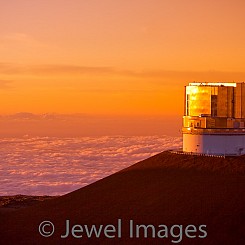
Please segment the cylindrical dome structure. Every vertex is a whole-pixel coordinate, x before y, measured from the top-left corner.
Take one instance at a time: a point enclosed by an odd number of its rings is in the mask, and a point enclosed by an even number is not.
[[[183,126],[182,130],[183,136],[183,151],[188,152],[217,155],[240,155],[245,154],[245,83],[191,83],[185,87],[185,110],[183,118]]]

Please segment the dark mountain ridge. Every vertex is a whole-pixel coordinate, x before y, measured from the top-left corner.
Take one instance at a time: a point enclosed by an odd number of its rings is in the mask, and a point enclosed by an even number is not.
[[[245,156],[224,158],[176,154],[166,151],[143,161],[85,187],[63,196],[42,202],[36,205],[6,213],[0,214],[0,244],[125,244],[184,244],[245,245]],[[39,234],[39,224],[43,221],[51,221],[55,226],[54,234],[49,237],[44,237]],[[94,234],[89,237],[86,229],[90,230],[93,224],[97,230],[103,225],[98,239]],[[69,235],[65,238],[66,230],[67,220],[69,220]],[[74,238],[72,231],[73,225],[79,225],[74,228],[73,232],[78,238]],[[133,235],[129,232],[133,223]],[[51,227],[45,227],[46,231],[50,231]]]

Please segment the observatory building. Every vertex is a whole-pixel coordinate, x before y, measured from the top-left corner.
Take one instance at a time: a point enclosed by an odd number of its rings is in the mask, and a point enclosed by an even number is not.
[[[245,154],[245,83],[200,83],[194,82],[185,87],[185,107],[184,111],[182,132],[183,134],[183,151],[188,152],[219,155],[240,155]]]

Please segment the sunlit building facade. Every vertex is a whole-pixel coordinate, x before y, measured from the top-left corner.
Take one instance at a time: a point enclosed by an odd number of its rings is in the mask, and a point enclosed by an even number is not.
[[[183,136],[183,151],[188,152],[208,154],[227,155],[240,155],[245,154],[245,83],[198,83],[194,82],[185,87],[185,104],[183,120],[183,126],[182,130]]]

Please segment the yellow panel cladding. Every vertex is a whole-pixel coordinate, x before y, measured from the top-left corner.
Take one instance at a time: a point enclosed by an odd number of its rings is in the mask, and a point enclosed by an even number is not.
[[[241,111],[242,109],[241,116],[243,118],[245,118],[245,83],[241,83],[241,96],[242,94],[241,98],[242,96],[241,101]]]
[[[237,87],[234,94],[234,106],[235,118],[242,118],[242,84],[237,84]]]
[[[211,87],[199,86],[187,86],[186,89],[186,93],[188,97],[189,110],[189,114],[188,115],[194,116],[198,116],[202,114],[211,114]]]
[[[233,117],[233,88],[231,87],[218,87],[218,92],[217,109],[217,116],[220,117]]]

